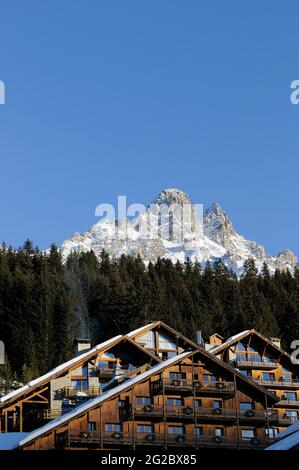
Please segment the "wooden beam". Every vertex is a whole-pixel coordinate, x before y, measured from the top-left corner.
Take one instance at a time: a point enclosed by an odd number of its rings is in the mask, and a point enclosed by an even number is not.
[[[22,401],[20,404],[20,432],[23,432],[23,410]]]

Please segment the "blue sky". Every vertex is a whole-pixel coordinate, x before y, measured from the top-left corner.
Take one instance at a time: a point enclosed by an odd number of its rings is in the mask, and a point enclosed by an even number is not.
[[[290,104],[290,82],[299,78],[299,5],[297,1],[282,2],[273,0],[242,2],[235,0],[218,1],[136,0],[117,1],[89,0],[44,0],[1,0],[0,5],[0,79],[6,83],[6,104],[0,107],[0,148],[1,170],[0,199],[0,238],[17,247],[28,237],[44,249],[54,240],[57,244],[77,231],[84,231],[97,220],[94,214],[95,207],[102,202],[116,203],[118,195],[126,194],[129,202],[149,203],[164,187],[177,187],[188,192],[193,202],[208,205],[215,201],[225,209],[239,232],[264,244],[268,252],[277,252],[287,247],[299,254],[298,181],[299,159],[299,106]]]

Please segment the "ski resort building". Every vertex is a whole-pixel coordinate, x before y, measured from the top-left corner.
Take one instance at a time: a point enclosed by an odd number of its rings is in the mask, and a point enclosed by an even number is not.
[[[81,338],[75,341],[75,357],[55,368],[48,373],[32,381],[20,388],[6,395],[0,399],[0,432],[28,432],[70,411],[81,403],[101,394],[105,388],[110,388],[146,370],[150,367],[166,359],[177,355],[187,350],[194,350],[199,346],[161,321],[157,321],[131,332],[124,336],[120,335],[112,338],[92,348],[88,339]]]
[[[211,336],[208,344],[204,345],[200,333],[196,332],[194,341],[187,338],[159,320],[137,329],[123,336],[119,335],[91,348],[87,339],[76,340],[76,357],[0,399],[1,433],[14,432],[26,433],[16,447],[23,449],[132,449],[152,446],[186,448],[206,448],[261,449],[273,446],[289,425],[297,421],[299,410],[299,391],[298,366],[292,363],[292,357],[282,350],[278,339],[269,339],[254,330],[248,330],[231,337],[226,341],[217,333]]]
[[[42,450],[47,449],[92,449],[131,448],[155,446],[166,448],[171,447],[182,447],[199,448],[208,447],[243,448],[250,449],[267,447],[272,441],[268,431],[274,419],[271,409],[278,399],[269,391],[202,349],[197,350],[184,352],[153,366],[148,370],[108,390],[31,433],[19,443],[20,449]]]
[[[112,380],[122,380],[123,375],[139,373],[149,366],[157,364],[160,360],[127,336],[119,335],[90,349],[89,340],[81,339],[76,340],[75,348],[76,356],[72,359],[55,368],[48,373],[32,381],[20,388],[6,395],[0,399],[0,432],[25,432],[30,431],[55,418],[70,411],[81,403],[100,394],[105,386]]]
[[[220,337],[216,343],[214,334],[210,339],[210,344],[208,348],[210,352],[231,366],[234,367],[249,379],[257,383],[278,396],[279,400],[273,408],[276,419],[272,419],[272,425],[269,431],[271,437],[277,437],[279,433],[284,431],[289,425],[297,421],[299,417],[299,369],[298,365],[294,364],[290,355],[281,348],[280,340],[276,338],[269,339],[264,336],[255,330],[251,329],[240,333],[230,338],[226,341],[222,342]]]

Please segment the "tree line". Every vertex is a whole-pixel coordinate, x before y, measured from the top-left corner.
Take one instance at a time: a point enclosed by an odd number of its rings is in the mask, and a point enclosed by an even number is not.
[[[124,255],[117,259],[111,258],[104,251],[98,259],[93,252],[83,253],[73,253],[64,261],[56,246],[52,245],[48,252],[42,252],[28,240],[21,249],[15,250],[3,244],[0,248],[0,340],[5,341],[7,365],[0,367],[2,391],[40,375],[73,356],[73,340],[79,336],[88,337],[95,343],[118,334],[122,334],[155,320],[162,320],[188,337],[193,338],[195,330],[201,330],[205,340],[216,331],[226,338],[243,330],[254,327],[266,336],[281,336],[283,347],[288,350],[292,340],[299,339],[299,270],[295,269],[294,273],[277,271],[271,276],[265,263],[260,273],[251,258],[244,263],[244,273],[240,279],[219,260],[212,264],[208,262],[204,267],[189,261],[173,264],[170,260],[160,259],[146,266],[140,257],[133,258]]]

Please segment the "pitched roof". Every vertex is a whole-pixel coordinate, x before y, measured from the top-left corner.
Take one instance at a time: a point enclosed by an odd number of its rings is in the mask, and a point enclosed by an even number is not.
[[[299,445],[299,431],[293,433],[286,436],[286,437],[279,440],[265,449],[266,451],[285,450],[290,450]]]
[[[160,362],[160,359],[153,355],[137,343],[127,336],[118,335],[113,337],[108,340],[101,343],[92,348],[86,352],[79,355],[61,364],[45,374],[29,382],[23,386],[18,389],[8,393],[0,399],[0,406],[5,403],[16,398],[20,395],[29,392],[35,388],[35,387],[40,386],[45,383],[67,370],[71,367],[81,363],[92,358],[95,354],[102,350],[104,351],[111,347],[116,345],[122,341],[126,340],[141,350],[147,355],[156,360],[156,362]]]
[[[208,351],[215,355],[219,354],[219,353],[233,345],[240,340],[251,334],[253,334],[265,342],[274,349],[281,354],[282,354],[291,360],[291,356],[285,351],[281,348],[271,342],[271,340],[254,329],[249,329],[251,330],[246,330],[228,338],[225,342],[218,346],[213,347]]]
[[[198,349],[199,346],[193,341],[183,335],[165,323],[159,320],[160,321],[153,322],[129,333],[126,335],[132,338],[136,338],[135,337],[147,332],[150,331],[156,327],[161,327],[168,331],[170,333],[181,339],[183,342],[188,344],[194,348],[194,349]]]
[[[77,407],[75,409],[37,429],[32,432],[24,439],[19,444],[20,447],[43,434],[69,421],[75,417],[80,415],[86,411],[97,406],[99,404],[105,400],[117,395],[124,390],[145,379],[146,379],[152,375],[156,374],[163,369],[171,365],[192,354],[192,352],[185,352],[154,366],[147,371],[103,393],[97,397],[88,401]]]
[[[27,391],[32,388],[45,382],[51,378],[55,375],[59,374],[70,367],[82,361],[82,359],[87,359],[99,350],[103,349],[107,347],[120,340],[123,336],[118,335],[102,343],[97,345],[93,348],[89,350],[85,353],[83,353],[60,365],[54,368],[47,373],[29,382],[23,386],[18,389],[11,392],[0,398],[0,404],[1,404]]]
[[[117,395],[121,392],[159,372],[168,366],[173,365],[185,358],[192,356],[197,353],[201,354],[213,362],[227,370],[249,385],[249,386],[254,388],[264,395],[267,395],[274,402],[279,400],[277,397],[260,385],[252,381],[232,367],[227,364],[218,358],[212,355],[208,352],[198,348],[197,350],[184,352],[160,363],[154,366],[148,370],[125,382],[108,390],[97,397],[89,400],[66,414],[35,430],[19,443],[19,446],[23,446],[41,435],[46,433],[65,423],[91,409],[97,406],[104,401]]]

